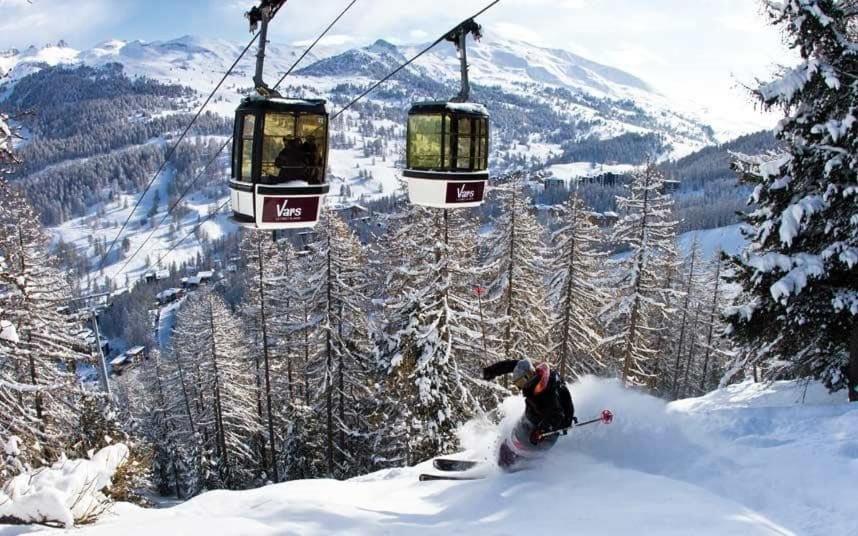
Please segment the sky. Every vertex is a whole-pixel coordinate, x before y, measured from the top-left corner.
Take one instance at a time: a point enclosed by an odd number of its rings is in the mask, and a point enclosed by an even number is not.
[[[516,38],[538,45],[569,50],[589,59],[625,70],[643,79],[668,97],[683,101],[711,115],[723,116],[726,122],[771,125],[774,120],[755,111],[745,87],[772,76],[779,64],[796,63],[777,30],[767,25],[758,0],[502,0],[479,19],[485,31]],[[63,39],[75,48],[84,49],[110,39],[155,41],[190,35],[245,41],[249,33],[243,14],[254,0],[0,0],[0,49],[42,45]],[[490,0],[360,0],[332,31],[325,44],[346,47],[368,44],[381,37],[395,43],[429,42],[458,22],[480,10]],[[351,0],[288,0],[272,26],[271,41],[286,43],[306,42],[313,39]]]

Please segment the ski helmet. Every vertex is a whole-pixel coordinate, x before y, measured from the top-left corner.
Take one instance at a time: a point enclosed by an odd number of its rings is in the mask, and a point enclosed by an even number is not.
[[[513,382],[519,389],[523,390],[533,383],[537,378],[536,371],[532,363],[529,359],[524,359],[518,361],[513,371]]]

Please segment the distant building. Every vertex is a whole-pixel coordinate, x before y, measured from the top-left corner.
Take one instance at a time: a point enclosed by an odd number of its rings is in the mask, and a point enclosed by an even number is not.
[[[666,180],[662,183],[664,184],[663,193],[670,193],[677,192],[680,188],[681,184],[680,181],[674,180]]]
[[[120,374],[125,370],[143,362],[145,359],[145,346],[136,346],[117,356],[110,361],[110,366],[112,374]]]
[[[619,215],[615,212],[611,211],[607,211],[602,213],[596,212],[591,213],[591,219],[594,224],[600,227],[610,227],[616,224],[619,219]]]
[[[177,300],[182,297],[185,293],[183,289],[177,288],[172,288],[164,290],[156,295],[156,299],[159,305],[165,305],[173,302]]]

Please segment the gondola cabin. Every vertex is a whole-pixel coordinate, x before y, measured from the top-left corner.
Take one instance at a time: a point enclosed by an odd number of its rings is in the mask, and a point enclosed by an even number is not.
[[[232,176],[230,182],[230,197],[234,220],[242,226],[264,229],[283,229],[312,227],[318,222],[321,205],[329,189],[326,178],[328,143],[328,116],[325,100],[307,100],[276,98],[249,97],[236,110],[232,158]]]
[[[410,201],[414,204],[439,208],[459,208],[479,206],[483,202],[488,175],[489,117],[484,105],[471,103],[427,102],[414,104],[408,113],[406,163],[403,175],[407,180]]]

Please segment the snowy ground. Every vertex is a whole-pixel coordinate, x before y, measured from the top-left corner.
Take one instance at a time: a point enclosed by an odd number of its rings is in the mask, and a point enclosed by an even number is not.
[[[690,253],[694,239],[697,238],[702,255],[704,259],[710,259],[722,252],[732,255],[738,255],[747,243],[741,232],[741,224],[735,224],[733,225],[710,229],[692,231],[681,234],[678,238],[678,243],[681,251],[686,255]]]
[[[486,479],[469,482],[418,482],[417,475],[427,467],[388,470],[344,482],[325,480],[297,481],[244,492],[213,491],[173,508],[148,511],[118,504],[112,517],[74,533],[87,535],[216,534],[482,534],[567,533],[594,535],[792,535],[825,536],[854,534],[854,484],[858,478],[858,406],[842,404],[843,396],[831,396],[816,384],[781,383],[770,385],[741,384],[703,397],[669,404],[651,397],[622,389],[614,382],[587,378],[572,387],[579,415],[584,418],[608,406],[617,414],[613,425],[585,427],[562,439],[540,467],[514,474],[489,473]],[[461,434],[471,456],[489,453],[496,430],[474,421]],[[0,527],[0,535],[40,533],[36,528]],[[515,415],[523,409],[520,398],[506,401],[504,411]]]

